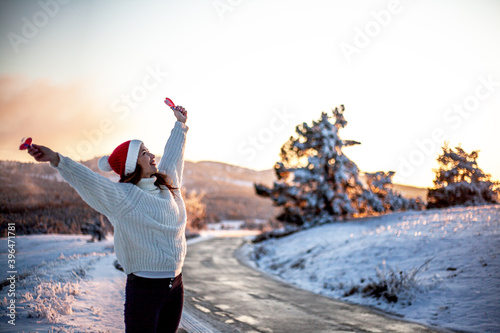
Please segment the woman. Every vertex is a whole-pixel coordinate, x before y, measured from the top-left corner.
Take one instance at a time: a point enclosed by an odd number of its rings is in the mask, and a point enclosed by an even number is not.
[[[184,202],[180,191],[183,171],[185,139],[188,128],[185,124],[187,117],[187,111],[179,106],[172,110],[177,120],[165,147],[163,156],[157,168],[154,158],[141,141],[133,140],[122,143],[111,154],[99,160],[99,169],[106,171],[113,171],[120,175],[120,182],[116,183],[92,171],[86,167],[44,146],[33,144],[27,151],[38,162],[49,162],[89,205],[107,217],[114,227],[114,240],[116,256],[127,275],[125,303],[125,320],[126,332],[176,332],[182,314],[183,300],[182,268],[186,252],[185,228],[186,224],[186,212]]]

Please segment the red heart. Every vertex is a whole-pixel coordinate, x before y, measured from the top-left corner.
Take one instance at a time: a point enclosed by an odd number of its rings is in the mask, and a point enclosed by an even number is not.
[[[19,148],[21,150],[25,150],[30,147],[31,147],[32,139],[31,137],[27,137],[29,138],[24,138],[21,140],[21,144]]]
[[[167,98],[166,97],[164,102],[170,107],[173,108],[175,107],[175,105],[171,99]]]

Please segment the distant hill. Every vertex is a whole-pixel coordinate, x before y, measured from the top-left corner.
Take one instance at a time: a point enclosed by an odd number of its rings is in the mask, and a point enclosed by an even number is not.
[[[183,185],[186,192],[192,191],[205,192],[204,202],[207,206],[207,211],[210,221],[229,219],[246,219],[250,218],[269,219],[277,215],[280,208],[274,207],[271,200],[260,197],[255,194],[253,183],[261,183],[271,187],[276,178],[274,170],[268,170],[258,171],[220,162],[207,161],[195,162],[185,161]],[[26,205],[37,206],[37,216],[43,215],[44,207],[51,207],[58,204],[61,208],[75,205],[79,207],[85,205],[74,191],[63,181],[58,173],[46,163],[27,163],[8,161],[0,161],[0,180],[2,184],[0,191],[0,206],[5,213],[8,206],[18,212]],[[395,189],[407,197],[421,197],[425,200],[427,193],[427,189],[395,184]],[[113,173],[101,172],[97,166],[98,157],[90,160],[80,162],[93,170],[117,182],[119,177]],[[84,214],[89,218],[95,218],[88,209]],[[43,216],[37,219],[43,220]]]
[[[240,219],[253,218],[268,219],[277,215],[279,209],[273,206],[271,200],[260,197],[255,194],[253,183],[263,183],[271,186],[275,178],[273,170],[257,171],[219,162],[203,161],[201,162],[185,162],[184,185],[188,191],[195,190],[199,192],[204,190],[207,207],[207,212],[210,217],[222,219]]]
[[[414,187],[414,186],[398,184],[394,184],[394,189],[402,194],[402,196],[409,198],[415,198],[419,197],[425,202],[427,202],[427,188]]]
[[[206,161],[200,162],[193,162],[185,161],[183,188],[187,191],[206,192],[204,200],[207,206],[207,211],[210,221],[229,219],[245,219],[250,218],[269,219],[277,214],[278,209],[272,205],[271,201],[255,195],[253,187],[254,182],[272,185],[274,174],[273,170],[257,171],[223,163]],[[71,188],[48,163],[27,163],[11,161],[0,161],[0,181],[2,185],[0,191],[0,212],[4,213],[13,209],[17,211],[26,210],[24,205],[28,204],[39,208],[52,206],[54,196],[60,197],[57,192],[65,193],[62,197],[68,199],[64,202],[66,206],[76,201],[80,207],[86,205]],[[117,182],[119,178],[116,174],[100,171],[97,165],[99,158],[79,162],[94,171]],[[33,214],[37,216],[43,214],[38,211]]]

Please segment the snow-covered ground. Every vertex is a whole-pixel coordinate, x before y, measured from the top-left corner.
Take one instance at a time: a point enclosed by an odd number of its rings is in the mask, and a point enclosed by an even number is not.
[[[123,332],[123,302],[125,282],[125,274],[113,268],[113,263],[116,258],[113,252],[113,237],[109,235],[107,241],[92,243],[87,242],[92,236],[72,235],[29,235],[31,236],[16,236],[16,268],[18,281],[13,285],[4,286],[0,292],[0,313],[1,317],[0,328],[1,332],[84,332]],[[7,238],[0,239],[2,267],[7,267]],[[8,306],[13,298],[15,301],[15,325],[9,324],[10,319]],[[2,282],[9,275],[6,268],[2,272]],[[10,289],[15,290],[15,297],[9,294]]]
[[[351,222],[321,226],[280,239],[250,246],[245,250],[259,258],[256,263],[260,268],[302,288],[333,297],[377,307],[403,316],[407,319],[438,326],[474,332],[500,332],[500,206],[474,207],[399,213]],[[16,285],[16,326],[8,324],[9,284],[0,291],[0,332],[124,332],[123,313],[125,274],[113,268],[113,263],[116,258],[112,251],[113,237],[98,243],[88,243],[89,236],[48,235],[16,236],[16,266],[20,280]],[[389,303],[383,299],[364,297],[359,293],[344,297],[348,291],[360,290],[369,283],[379,281],[377,270],[387,278],[392,269],[405,275],[422,266],[415,276],[404,283],[409,288],[400,290],[397,303]],[[7,276],[7,241],[4,237],[0,242],[1,275],[3,282]],[[202,237],[188,242],[197,242],[206,237],[219,237],[225,235],[221,231],[214,233],[203,233]],[[246,235],[238,230],[238,236]]]
[[[100,333],[116,333],[124,331],[123,313],[126,275],[114,267],[116,256],[113,250],[113,236],[108,235],[106,241],[89,243],[91,236],[81,235],[31,235],[15,237],[16,284],[4,286],[0,292],[0,333],[31,332]],[[255,235],[256,231],[231,231],[202,232],[202,236],[188,240],[188,245],[213,237],[230,237]],[[5,281],[9,276],[7,267],[8,253],[7,238],[0,238],[1,281]],[[15,325],[8,324],[10,311],[8,307],[13,298],[15,301]],[[196,318],[185,312],[181,324],[199,325]],[[9,294],[11,289],[16,291],[14,298]]]
[[[405,212],[344,223],[325,225],[300,232],[284,238],[270,240],[260,244],[250,245],[245,249],[257,268],[279,277],[283,280],[313,292],[361,304],[372,306],[400,315],[409,320],[459,330],[474,332],[500,332],[500,205],[479,207]],[[361,291],[370,283],[373,287],[378,282],[391,279],[391,272],[393,280],[402,282],[400,287],[396,282],[388,285],[396,288],[397,302],[389,302],[386,298],[364,297]]]

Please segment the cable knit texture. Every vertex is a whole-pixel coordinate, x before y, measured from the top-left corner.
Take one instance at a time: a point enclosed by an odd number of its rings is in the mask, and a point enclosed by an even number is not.
[[[127,274],[139,271],[173,271],[178,275],[181,271],[186,253],[185,229],[186,225],[186,210],[180,189],[182,182],[185,140],[188,127],[177,120],[165,147],[164,152],[157,169],[166,173],[172,181],[172,185],[177,188],[174,196],[167,187],[162,185],[158,188],[154,184],[155,178],[144,178],[136,185],[128,183],[116,183],[59,153],[60,161],[56,168],[64,179],[69,183],[92,208],[107,216],[114,227],[114,236],[115,250],[117,258]]]

